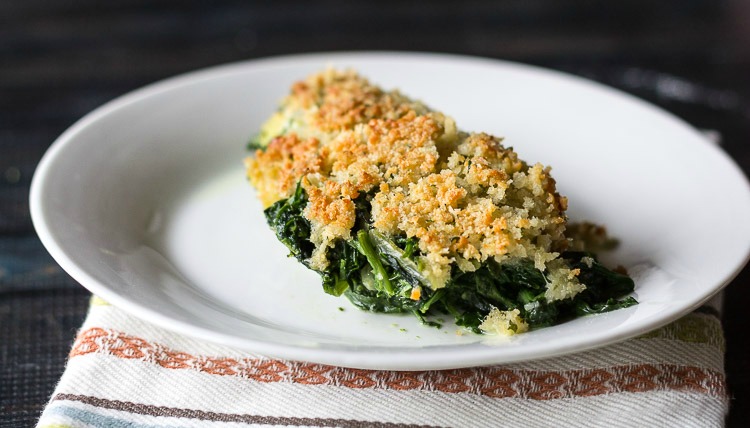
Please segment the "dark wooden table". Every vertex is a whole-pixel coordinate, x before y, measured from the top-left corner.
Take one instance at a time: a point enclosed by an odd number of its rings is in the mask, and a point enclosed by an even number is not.
[[[334,2],[278,1],[274,2],[133,0],[114,2],[90,0],[12,0],[0,2],[0,426],[32,426],[61,373],[76,329],[84,318],[89,293],[69,277],[51,260],[34,233],[28,211],[28,189],[36,164],[50,143],[77,119],[104,102],[140,86],[179,73],[221,63],[287,53],[344,50],[412,50],[469,54],[512,60],[549,67],[594,79],[637,95],[680,116],[700,128],[715,130],[722,136],[722,146],[748,174],[750,166],[750,2],[739,0],[650,0],[608,2],[535,0],[489,1]],[[723,318],[727,341],[726,368],[733,403],[727,425],[737,427],[750,425],[750,373],[747,362],[750,343],[745,337],[750,270],[746,269],[727,287]]]

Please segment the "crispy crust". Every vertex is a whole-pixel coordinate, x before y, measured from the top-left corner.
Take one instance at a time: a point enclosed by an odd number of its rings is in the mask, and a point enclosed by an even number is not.
[[[363,192],[372,192],[372,225],[383,233],[418,238],[426,273],[436,289],[445,284],[453,264],[465,271],[473,270],[481,262],[492,256],[499,261],[515,257],[531,258],[541,270],[568,244],[564,235],[566,199],[558,194],[548,168],[538,164],[529,167],[512,149],[503,147],[501,139],[487,134],[469,134],[457,131],[453,120],[393,91],[387,93],[351,71],[326,70],[294,85],[291,92],[264,130],[269,145],[247,161],[248,176],[266,206],[289,196],[301,180],[310,201],[305,214],[313,226],[312,241],[317,247],[311,262],[313,267],[323,269],[327,266],[326,249],[338,238],[349,238],[355,217],[353,201]]]

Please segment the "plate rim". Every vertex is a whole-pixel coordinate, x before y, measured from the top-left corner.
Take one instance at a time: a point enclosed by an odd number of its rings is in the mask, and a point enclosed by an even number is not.
[[[743,261],[731,272],[714,286],[706,288],[698,300],[667,317],[659,318],[640,324],[638,331],[627,330],[595,340],[575,340],[532,358],[522,353],[493,359],[494,350],[481,348],[467,354],[464,346],[454,346],[438,353],[414,351],[431,348],[405,349],[406,354],[418,354],[418,360],[386,348],[381,351],[369,349],[366,353],[323,348],[306,348],[237,337],[180,321],[148,308],[111,289],[88,273],[67,255],[63,244],[57,240],[46,219],[49,214],[44,209],[44,191],[47,177],[57,157],[76,136],[91,124],[130,104],[183,86],[242,72],[249,68],[284,66],[302,60],[316,59],[333,61],[347,58],[372,59],[379,58],[420,59],[504,66],[575,81],[604,91],[648,110],[699,134],[693,126],[675,115],[655,105],[615,88],[582,77],[551,69],[498,59],[456,54],[398,51],[345,51],[341,52],[318,52],[272,56],[217,65],[188,72],[154,82],[114,98],[85,115],[68,128],[50,145],[37,166],[32,179],[29,198],[32,223],[41,241],[54,260],[81,285],[115,306],[140,318],[181,334],[260,353],[289,359],[358,368],[396,370],[444,369],[534,360],[580,352],[616,343],[663,326],[696,309],[718,293],[741,272],[750,259],[750,242],[746,248]],[[733,168],[732,173],[743,181],[748,194],[750,194],[750,182],[735,160],[723,150],[702,138],[707,146]],[[461,354],[460,362],[450,357],[455,354]]]

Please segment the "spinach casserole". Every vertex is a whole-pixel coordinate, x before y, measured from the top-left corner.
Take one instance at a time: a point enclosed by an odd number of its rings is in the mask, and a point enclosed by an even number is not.
[[[600,313],[636,304],[634,298],[625,296],[635,288],[627,274],[607,269],[567,231],[566,198],[558,194],[549,167],[527,164],[499,138],[483,133],[461,132],[451,118],[397,92],[380,90],[355,72],[330,69],[294,84],[290,93],[249,145],[255,154],[246,159],[247,175],[265,207],[265,215],[276,236],[302,264],[320,274],[324,291],[335,296],[345,295],[356,307],[373,312],[411,312],[428,324],[438,324],[437,313],[453,316],[457,324],[479,333],[512,334],[551,325],[585,314]],[[576,227],[582,237],[603,237],[600,227]]]

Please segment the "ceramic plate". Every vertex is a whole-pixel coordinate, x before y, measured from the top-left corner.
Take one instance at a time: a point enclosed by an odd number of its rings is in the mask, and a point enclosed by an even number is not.
[[[576,77],[514,63],[447,55],[394,53],[340,53],[280,57],[211,68],[159,82],[112,101],[84,117],[57,140],[40,163],[32,184],[31,207],[34,224],[48,251],[70,275],[94,293],[137,316],[176,332],[277,357],[360,368],[412,370],[464,367],[548,357],[593,348],[644,333],[691,311],[720,290],[746,262],[750,245],[750,192],[747,180],[735,164],[694,129],[673,116],[628,95]],[[624,265],[635,279],[637,306],[503,339],[464,333],[448,323],[441,329],[422,326],[411,316],[372,314],[355,309],[346,299],[323,294],[318,277],[289,257],[265,224],[262,209],[244,175],[245,144],[276,107],[293,82],[330,65],[355,68],[384,88],[398,88],[404,93],[454,117],[462,129],[498,134],[526,160],[551,165],[561,193],[569,197],[571,220],[587,220],[605,224],[622,245],[603,260]]]

